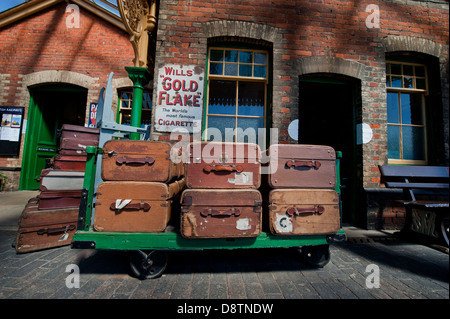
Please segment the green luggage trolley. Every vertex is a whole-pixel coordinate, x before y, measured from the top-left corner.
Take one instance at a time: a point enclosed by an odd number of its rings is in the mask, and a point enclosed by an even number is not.
[[[144,139],[148,139],[149,133],[149,128],[139,128],[121,125],[114,123],[111,109],[112,99],[112,91],[111,86],[112,74],[110,74],[106,90],[102,88],[99,100],[98,110],[100,133],[99,147],[91,146],[86,147],[87,158],[84,181],[78,219],[77,230],[74,235],[71,245],[72,249],[96,249],[130,251],[130,266],[133,273],[140,279],[156,278],[164,272],[168,262],[167,253],[171,251],[201,250],[214,249],[245,249],[268,248],[286,248],[293,247],[298,248],[301,254],[307,262],[318,267],[322,267],[330,261],[329,242],[345,241],[345,232],[341,229],[337,234],[319,235],[278,236],[263,231],[259,236],[252,238],[225,238],[203,239],[185,239],[177,230],[158,233],[97,232],[93,228],[93,217],[95,213],[95,191],[101,180],[100,175],[102,146],[105,141],[127,132],[145,134]],[[340,195],[339,158],[341,153],[337,152],[336,168],[337,172],[337,183],[336,190]],[[103,92],[105,92],[105,97],[103,100]]]

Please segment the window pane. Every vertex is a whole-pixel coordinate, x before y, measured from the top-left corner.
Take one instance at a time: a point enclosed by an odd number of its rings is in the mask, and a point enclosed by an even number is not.
[[[257,64],[267,64],[267,58],[265,53],[255,52],[254,55],[254,63]]]
[[[415,76],[424,77],[425,77],[425,68],[422,66],[416,66],[415,69]]]
[[[387,129],[388,133],[388,158],[391,159],[400,159],[400,130],[398,126],[396,126],[388,125]]]
[[[388,92],[387,97],[387,122],[390,123],[399,123],[399,111],[398,98],[398,94],[396,93],[392,93]]]
[[[401,114],[402,124],[411,124],[422,125],[423,123],[422,113],[421,94],[407,94],[401,93]]]
[[[250,65],[241,65],[243,64],[239,65],[239,76],[244,76],[251,77],[252,75],[252,66]]]
[[[225,75],[236,76],[237,74],[237,64],[225,64]]]
[[[258,143],[258,128],[263,128],[264,126],[264,119],[262,118],[238,118],[237,125],[238,128],[242,129],[242,130],[241,134],[237,134],[237,142],[254,143]]]
[[[209,87],[209,97],[208,114],[217,114],[236,115],[236,81],[211,80]]]
[[[238,115],[259,116],[264,116],[264,103],[265,99],[264,97],[265,91],[265,87],[264,83],[243,82],[239,82],[238,110]]]
[[[409,77],[404,77],[404,86],[402,87],[407,88],[413,88],[413,78]]]
[[[390,81],[390,76],[386,76],[386,86],[389,87],[391,86]]]
[[[228,62],[238,62],[238,51],[225,51],[225,61]]]
[[[402,126],[402,136],[403,142],[402,140],[403,150],[403,159],[408,160],[425,160],[424,135],[424,128],[419,127]]]
[[[401,64],[391,64],[391,74],[401,75],[402,73],[401,68]]]
[[[424,89],[425,91],[426,87],[426,84],[425,79],[417,78],[416,79],[416,88],[419,89]]]
[[[391,87],[395,87],[400,88],[402,87],[402,77],[392,76],[391,79]]]
[[[252,63],[252,52],[242,51],[240,51],[239,56],[239,62],[242,63]]]
[[[207,135],[206,137],[207,141],[218,141],[222,142],[225,141],[225,129],[230,127],[233,131],[235,127],[235,118],[233,117],[212,116],[208,116]],[[232,138],[231,136],[227,136],[228,138]],[[229,139],[226,141],[230,141]]]
[[[406,75],[410,75],[410,76],[414,75],[413,72],[413,66],[411,65],[403,65],[403,74]]]
[[[218,75],[222,75],[223,73],[223,64],[221,63],[210,63],[210,74]]]
[[[213,61],[223,61],[223,50],[211,50],[210,60]]]
[[[254,68],[254,77],[258,77],[265,78],[266,76],[266,66],[261,66],[255,65]]]

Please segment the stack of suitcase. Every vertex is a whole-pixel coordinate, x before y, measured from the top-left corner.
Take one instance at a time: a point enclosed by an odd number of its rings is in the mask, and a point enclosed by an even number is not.
[[[328,234],[336,233],[340,228],[339,195],[335,190],[336,184],[336,155],[334,149],[328,146],[314,145],[300,145],[276,144],[270,146],[268,152],[270,158],[269,167],[268,183],[271,188],[268,198],[269,204],[269,224],[270,232],[277,235],[305,235]]]
[[[186,238],[218,238],[241,237],[256,237],[261,233],[262,221],[262,198],[259,189],[261,182],[260,150],[257,144],[201,142],[194,142],[189,145],[189,159],[185,166],[186,174],[186,187],[181,196],[181,235]]]
[[[111,140],[104,143],[103,150],[101,172],[102,182],[98,185],[95,204],[94,225],[95,230],[101,232],[163,232],[168,225],[172,214],[172,205],[176,197],[184,187],[184,168],[180,155],[171,153],[176,152],[171,143],[166,142],[123,140]],[[178,156],[180,160],[171,161]]]
[[[27,252],[66,245],[70,243],[76,228],[84,178],[84,172],[87,154],[85,150],[88,145],[98,146],[99,130],[94,128],[64,124],[61,129],[60,144],[60,149],[53,162],[53,167],[42,170],[40,176],[39,195],[28,202],[19,220],[19,228],[16,243],[16,252]]]

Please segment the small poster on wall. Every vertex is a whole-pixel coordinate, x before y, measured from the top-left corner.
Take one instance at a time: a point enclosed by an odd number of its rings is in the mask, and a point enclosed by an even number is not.
[[[204,68],[194,65],[175,65],[169,64],[159,68],[158,72],[155,114],[155,130],[162,132],[171,132],[181,128],[191,133],[201,129],[202,114],[204,95]]]
[[[0,106],[0,120],[1,118],[0,127],[0,155],[18,156],[20,149],[20,139],[22,126],[23,122],[23,118],[24,108],[22,107]]]

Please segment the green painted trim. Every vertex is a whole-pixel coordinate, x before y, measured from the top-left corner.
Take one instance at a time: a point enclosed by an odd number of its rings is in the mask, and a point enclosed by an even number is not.
[[[327,240],[325,235],[294,236],[277,236],[262,232],[258,237],[250,238],[225,238],[203,239],[188,239],[184,238],[178,233],[171,232],[151,233],[128,233],[106,232],[84,231],[77,231],[74,235],[73,242],[95,242],[95,249],[128,250],[153,250],[157,249],[172,250],[218,249],[239,249],[262,248],[296,247],[301,246],[320,245],[327,244]]]

